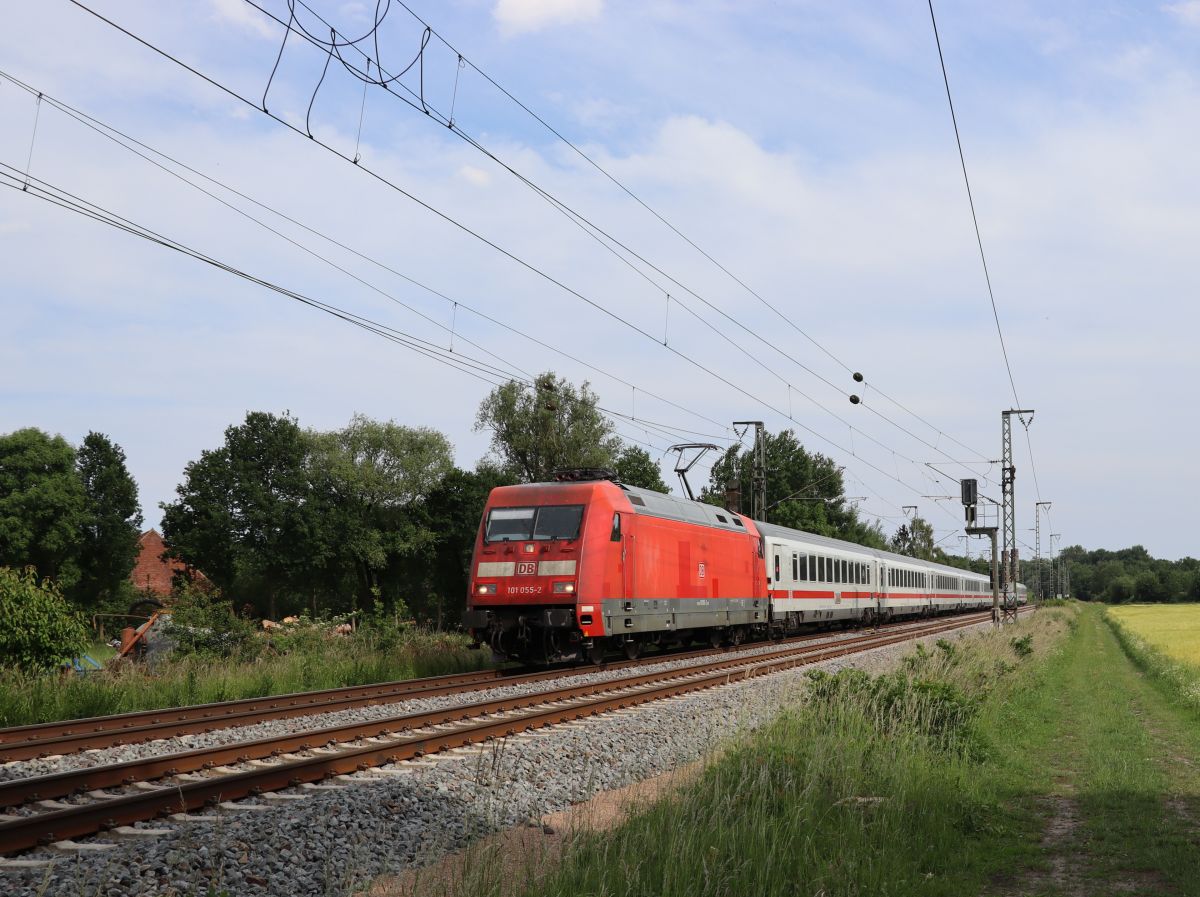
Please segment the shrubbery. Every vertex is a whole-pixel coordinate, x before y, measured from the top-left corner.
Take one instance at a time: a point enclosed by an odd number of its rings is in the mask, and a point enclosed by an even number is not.
[[[88,629],[80,614],[72,609],[55,583],[49,580],[39,580],[34,569],[17,570],[0,566],[0,663],[29,671],[46,670],[82,653],[90,642]]]

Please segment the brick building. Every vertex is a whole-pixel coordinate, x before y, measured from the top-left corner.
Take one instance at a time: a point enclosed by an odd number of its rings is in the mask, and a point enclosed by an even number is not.
[[[163,558],[165,547],[162,537],[154,528],[141,535],[139,539],[140,550],[135,566],[130,576],[130,580],[139,592],[161,598],[170,596],[175,575],[189,570],[188,566],[177,560]],[[206,583],[206,578],[197,571],[191,570],[191,576],[195,582]]]

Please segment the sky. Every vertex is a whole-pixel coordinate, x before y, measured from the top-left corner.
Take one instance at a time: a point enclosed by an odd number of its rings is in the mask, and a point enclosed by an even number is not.
[[[592,385],[625,439],[648,448],[672,482],[672,442],[732,442],[731,421],[759,419],[838,461],[863,514],[893,532],[915,505],[948,550],[962,552],[957,477],[978,476],[982,494],[998,498],[1002,410],[1035,409],[1030,427],[1014,426],[1018,533],[1024,558],[1033,556],[1035,501],[1053,502],[1041,518],[1043,554],[1051,542],[1115,549],[1137,543],[1168,559],[1198,554],[1189,515],[1199,490],[1196,333],[1200,331],[1200,182],[1192,149],[1200,143],[1200,3],[942,0],[935,8],[978,218],[1017,396],[1008,380],[979,254],[925,0],[753,2],[566,0],[408,0],[411,12],[394,2],[378,29],[378,58],[395,83],[366,85],[343,66],[244,0],[85,0],[88,7],[207,76],[184,69],[67,0],[12,5],[0,44],[0,171],[66,191],[240,270],[392,328],[408,345],[372,334],[270,290],[9,188],[0,190],[0,433],[33,425],[77,443],[95,429],[124,447],[148,525],[156,525],[186,466],[252,410],[292,413],[305,427],[340,428],[356,413],[446,432],[463,467],[487,453],[490,434],[474,429],[476,407],[497,380],[549,371]],[[311,0],[296,21],[318,38],[370,33],[375,3]],[[288,0],[256,0],[286,23]],[[478,377],[443,362],[491,365]],[[361,69],[366,58],[347,46],[341,56]],[[105,126],[139,142],[138,156]]]

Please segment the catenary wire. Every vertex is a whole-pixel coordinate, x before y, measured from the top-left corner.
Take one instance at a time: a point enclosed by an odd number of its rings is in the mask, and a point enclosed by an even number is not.
[[[691,239],[614,175],[466,56],[402,0],[397,0],[398,4],[423,26],[426,34],[434,37],[456,56],[456,64],[468,66],[593,168],[760,302],[845,370],[852,371],[849,366],[705,250]],[[874,385],[869,384],[879,396],[928,427],[935,433],[946,438],[975,455],[983,454],[964,444]],[[335,32],[331,25],[304,0],[288,0],[290,11],[298,3]],[[372,30],[375,35],[376,59],[379,55],[377,32],[382,19],[377,7],[377,16]],[[246,0],[265,14],[280,21],[257,3]],[[355,44],[359,41],[345,41],[344,45]],[[345,59],[339,55],[339,59],[346,65]]]
[[[238,101],[261,112],[290,130],[308,138],[311,143],[355,166],[383,185],[392,189],[466,234],[481,242],[552,285],[577,298],[656,344],[661,346],[656,337],[594,300],[423,200],[369,167],[356,162],[334,147],[265,109],[229,87],[78,0],[69,0],[72,4],[169,61],[182,68]],[[665,350],[753,402],[786,419],[818,439],[916,494],[921,492],[897,475],[889,472],[807,425],[687,354],[671,346],[662,346]]]
[[[288,0],[289,18],[285,21],[253,0],[244,1],[285,28],[285,44],[287,34],[296,34],[320,50],[336,56],[350,73],[366,83],[374,83],[385,88],[389,94],[440,123],[514,176],[664,295],[669,303],[671,298],[720,338],[820,409],[885,450],[897,454],[909,463],[914,460],[860,429],[768,366],[759,358],[685,304],[619,252],[614,245],[698,300],[708,308],[843,396],[848,397],[849,393],[669,274],[518,171],[466,132],[422,94],[417,94],[382,67],[377,38],[375,44],[377,57],[373,59],[356,44],[366,38],[342,39],[336,28],[302,0]],[[865,402],[861,402],[863,408],[905,434],[949,458],[938,444],[930,442]],[[295,5],[301,5],[330,30],[330,39],[319,38],[306,28],[295,14]],[[366,63],[366,73],[356,67],[340,54],[343,47],[350,47],[363,56]],[[391,90],[392,83],[398,85],[413,97],[411,101]],[[369,79],[372,63],[380,73],[380,80]],[[386,14],[377,12],[375,29]],[[430,27],[418,17],[426,29],[426,34],[431,33]],[[969,462],[955,462],[969,470]],[[423,36],[421,54],[425,45]]]

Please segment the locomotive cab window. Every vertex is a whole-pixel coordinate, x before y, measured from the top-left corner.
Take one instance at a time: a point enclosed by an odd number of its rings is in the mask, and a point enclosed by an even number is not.
[[[578,538],[584,509],[583,505],[563,505],[526,508],[494,508],[489,512],[485,534],[485,542],[493,542],[535,540],[545,541],[556,540],[573,540]]]

